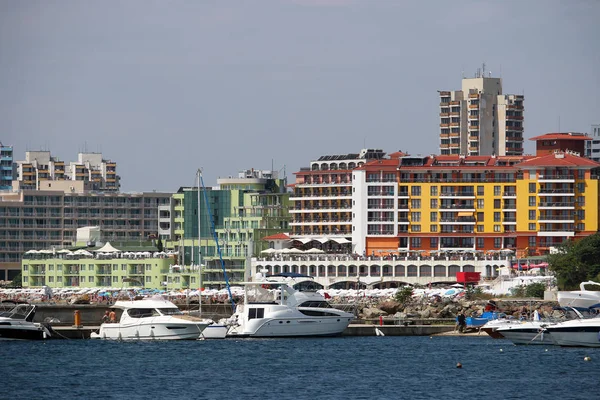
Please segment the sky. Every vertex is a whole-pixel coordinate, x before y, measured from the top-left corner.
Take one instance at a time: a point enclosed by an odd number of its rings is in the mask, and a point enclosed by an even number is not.
[[[525,95],[525,153],[533,153],[534,145],[528,138],[555,131],[590,132],[590,125],[600,121],[600,0],[511,0],[503,1],[467,0],[402,1],[398,0],[132,0],[122,1],[62,0],[18,1],[0,0],[0,143],[14,146],[15,159],[22,160],[27,150],[48,150],[64,161],[76,160],[78,151],[102,152],[105,158],[116,161],[123,191],[175,191],[181,186],[194,186],[196,170],[201,167],[206,185],[215,185],[217,177],[235,176],[241,169],[276,169],[293,181],[294,173],[322,155],[356,153],[365,147],[427,155],[439,153],[439,90],[460,90],[462,76],[472,77],[484,62],[494,77],[502,77],[504,93]]]

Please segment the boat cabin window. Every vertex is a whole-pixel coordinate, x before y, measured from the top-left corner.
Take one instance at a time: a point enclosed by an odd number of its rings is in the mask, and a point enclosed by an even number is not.
[[[324,301],[306,301],[299,305],[299,307],[303,307],[322,308],[331,308],[330,304],[328,302]]]
[[[324,286],[314,281],[308,280],[297,283],[293,287],[294,289],[301,292],[314,292],[316,291],[324,288]]]
[[[161,315],[154,309],[150,308],[137,308],[135,309],[131,309],[127,310],[128,315],[132,318],[143,318],[148,317],[157,316]]]
[[[334,313],[316,310],[312,310],[300,309],[298,310],[303,314],[310,316],[325,317],[339,317],[339,315]]]
[[[161,308],[157,310],[163,315],[169,316],[170,315],[182,315],[183,313],[177,308]]]
[[[264,318],[264,308],[249,308],[248,313],[248,319],[257,319]]]

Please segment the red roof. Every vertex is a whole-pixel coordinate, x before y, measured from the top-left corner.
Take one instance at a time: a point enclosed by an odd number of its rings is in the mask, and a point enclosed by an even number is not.
[[[525,160],[517,165],[518,168],[525,167],[552,166],[579,167],[588,167],[593,168],[600,167],[600,163],[591,160],[587,158],[561,152],[556,154],[550,154]]]
[[[407,156],[407,154],[401,151],[396,151],[398,152],[394,152],[388,155],[392,159],[396,159]]]
[[[593,140],[585,134],[569,133],[549,133],[528,139],[533,141],[544,140],[551,140],[555,139],[564,140],[581,140],[579,141]]]
[[[263,236],[262,240],[289,240],[291,239],[287,234],[283,233],[278,233],[270,236],[264,237]]]

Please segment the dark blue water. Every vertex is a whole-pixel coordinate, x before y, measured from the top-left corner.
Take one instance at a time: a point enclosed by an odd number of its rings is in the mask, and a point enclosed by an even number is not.
[[[565,348],[538,346],[514,346],[510,342],[481,337],[343,337],[312,339],[246,339],[213,341],[141,342],[134,343],[80,340],[36,342],[0,342],[0,398],[5,399],[352,399],[463,399],[467,398],[502,399],[583,399],[596,398],[600,381],[600,349]],[[584,362],[585,355],[591,356],[592,361]],[[458,362],[462,363],[463,369],[455,368]]]

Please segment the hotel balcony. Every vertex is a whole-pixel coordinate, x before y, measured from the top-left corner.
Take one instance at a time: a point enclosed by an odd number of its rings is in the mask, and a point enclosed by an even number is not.
[[[502,203],[504,203],[502,209],[503,212],[516,212],[517,210],[516,200],[506,200]]]
[[[440,199],[475,199],[475,192],[473,191],[458,190],[454,191],[450,191],[442,190],[439,196]]]
[[[538,177],[538,182],[543,183],[575,183],[575,178],[574,174],[560,175],[548,175],[540,174]]]
[[[561,223],[566,223],[573,224],[575,223],[575,219],[574,215],[564,214],[557,214],[555,215],[547,213],[540,213],[538,221],[540,223],[550,224]]]
[[[502,199],[516,199],[516,191],[507,191],[502,193]]]
[[[542,197],[543,196],[573,196],[575,195],[574,190],[576,189],[572,188],[568,189],[560,188],[540,188],[539,193],[538,191],[538,196]]]
[[[558,210],[565,209],[574,209],[575,207],[575,202],[573,201],[540,201],[538,205],[539,210],[546,209],[554,209]]]
[[[394,192],[384,191],[368,191],[367,196],[370,197],[387,197],[394,196]]]
[[[465,204],[453,204],[449,205],[443,204],[438,208],[446,212],[464,212],[468,211],[470,212],[474,212],[476,211],[475,206],[474,204],[469,205]]]
[[[542,224],[539,229],[537,233],[538,237],[542,236],[567,237],[573,237],[575,234],[573,229],[561,228],[555,228],[551,226],[549,227]]]
[[[477,125],[468,125],[468,129],[471,130],[479,130],[479,126]]]
[[[505,225],[516,225],[516,217],[506,217],[502,220],[502,224]]]
[[[467,213],[469,212],[463,214],[468,214],[468,216],[464,216],[460,215],[461,213],[458,214],[457,218],[451,219],[441,219],[439,222],[440,225],[475,225],[476,221],[474,217],[473,218],[473,213]]]

